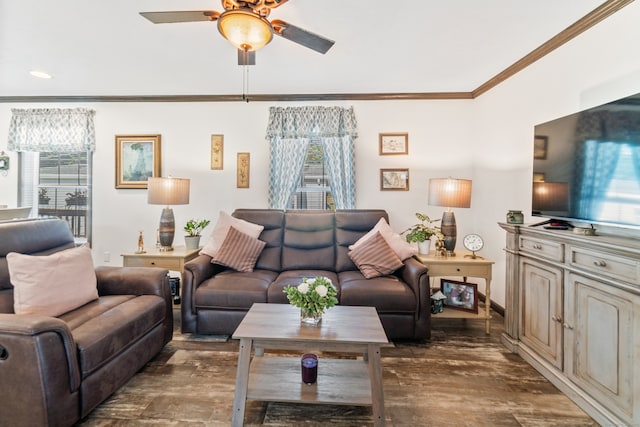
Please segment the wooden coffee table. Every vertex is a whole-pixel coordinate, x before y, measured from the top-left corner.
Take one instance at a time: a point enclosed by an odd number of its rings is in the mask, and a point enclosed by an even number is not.
[[[253,305],[234,333],[232,338],[240,340],[236,385],[232,421],[233,426],[243,426],[246,400],[311,403],[363,406],[372,406],[374,424],[380,426],[385,425],[382,373],[380,346],[389,342],[374,307],[335,306],[326,312],[319,326],[305,326],[300,323],[300,310],[288,304],[257,304]],[[294,350],[301,354],[312,351],[325,351],[361,354],[362,359],[330,359],[320,355],[318,367],[318,381],[310,386],[301,381],[300,357],[277,357],[263,354],[265,349]]]

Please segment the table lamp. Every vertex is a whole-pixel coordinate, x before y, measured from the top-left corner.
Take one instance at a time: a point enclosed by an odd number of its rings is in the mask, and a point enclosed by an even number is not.
[[[174,239],[175,229],[175,220],[173,211],[169,205],[189,204],[190,179],[166,177],[152,177],[148,179],[148,204],[156,204],[165,205],[160,218],[159,233],[160,251],[173,251],[172,243]]]
[[[444,236],[444,248],[447,252],[447,256],[455,256],[455,248],[457,236],[457,231],[454,213],[451,208],[470,208],[472,181],[464,179],[444,178],[437,179],[430,179],[429,184],[429,195],[428,202],[430,205],[446,207],[447,209],[443,214],[441,222],[441,231]]]

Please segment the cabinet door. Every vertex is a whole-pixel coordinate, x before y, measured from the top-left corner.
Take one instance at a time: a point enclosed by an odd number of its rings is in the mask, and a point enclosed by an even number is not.
[[[563,305],[562,307],[563,273],[559,268],[526,258],[522,258],[520,262],[521,281],[520,304],[521,310],[520,335],[521,341],[561,371],[563,366],[562,315]]]
[[[631,423],[639,414],[633,414],[633,401],[634,379],[638,377],[634,372],[634,347],[638,342],[638,338],[633,335],[633,318],[634,304],[638,305],[638,297],[621,290],[575,274],[570,274],[566,293],[567,307],[565,323],[566,357],[566,372],[570,379],[610,409],[617,408],[616,413],[626,415],[627,422]]]

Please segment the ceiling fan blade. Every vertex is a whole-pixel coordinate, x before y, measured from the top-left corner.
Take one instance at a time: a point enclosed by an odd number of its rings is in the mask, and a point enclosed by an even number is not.
[[[254,65],[256,64],[255,59],[255,51],[251,51],[240,49],[238,49],[238,65],[244,66],[245,65]]]
[[[323,54],[324,54],[334,45],[334,41],[323,37],[301,28],[280,20],[273,20],[271,23],[274,29],[274,33],[284,38],[299,44]]]
[[[141,15],[150,21],[155,24],[168,23],[193,22],[200,21],[214,21],[219,17],[220,13],[216,11],[205,11],[201,10],[199,11],[173,11],[151,12],[140,12]]]

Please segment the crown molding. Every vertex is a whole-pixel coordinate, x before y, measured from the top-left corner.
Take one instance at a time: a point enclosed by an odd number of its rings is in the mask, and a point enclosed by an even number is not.
[[[238,102],[285,102],[308,101],[387,101],[410,100],[451,100],[474,99],[490,90],[535,62],[623,8],[635,0],[607,0],[598,7],[516,62],[487,81],[471,92],[427,92],[405,93],[355,93],[313,94],[261,94],[239,95],[94,95],[73,96],[63,95],[39,96],[0,96],[0,103],[58,103],[87,102]]]

